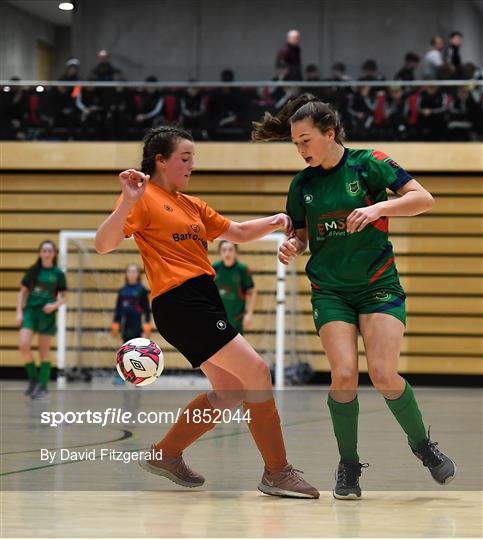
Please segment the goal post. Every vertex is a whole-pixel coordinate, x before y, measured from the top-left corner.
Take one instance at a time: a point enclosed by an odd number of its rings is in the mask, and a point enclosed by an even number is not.
[[[276,389],[283,389],[285,385],[284,367],[285,345],[286,283],[286,266],[279,261],[275,254],[285,238],[284,233],[271,233],[255,242],[269,242],[276,246],[274,250],[276,273],[276,291],[275,296],[276,300],[275,319],[275,371],[274,376]],[[92,242],[95,237],[95,231],[75,230],[62,230],[59,234],[59,266],[66,274],[75,268],[69,258],[69,244],[75,243],[81,255],[83,242],[88,241]],[[57,351],[58,383],[59,387],[65,386],[67,361],[67,305],[63,304],[59,309],[58,318]],[[77,311],[79,316],[78,321],[82,320],[82,291],[79,289]],[[76,270],[81,273],[84,265],[80,264]],[[132,238],[126,240],[132,243]],[[77,330],[82,332],[82,327]]]

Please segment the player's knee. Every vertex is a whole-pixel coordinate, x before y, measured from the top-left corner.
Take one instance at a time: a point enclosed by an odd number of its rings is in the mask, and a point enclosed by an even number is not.
[[[31,347],[29,342],[21,340],[19,343],[19,348],[20,352],[25,353],[30,352]]]
[[[254,363],[252,379],[255,382],[256,388],[266,389],[271,388],[272,382],[270,370],[266,363],[260,358]]]
[[[345,390],[349,390],[356,389],[358,385],[358,374],[356,370],[341,368],[343,369],[333,370],[331,374],[332,386],[336,389]]]
[[[386,391],[391,389],[394,385],[397,374],[383,366],[377,366],[369,369],[369,375],[373,384],[378,390],[382,390]]]

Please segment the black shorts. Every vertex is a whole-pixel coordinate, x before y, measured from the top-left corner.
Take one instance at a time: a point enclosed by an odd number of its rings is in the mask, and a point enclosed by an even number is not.
[[[224,307],[217,288],[211,276],[203,275],[191,279],[159,296],[152,301],[152,313],[157,328],[162,337],[186,357],[193,367],[198,367],[222,348],[237,335],[238,331],[229,324]]]

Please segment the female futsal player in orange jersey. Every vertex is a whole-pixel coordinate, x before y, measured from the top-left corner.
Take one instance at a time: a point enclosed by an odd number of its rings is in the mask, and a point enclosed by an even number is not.
[[[160,334],[189,360],[193,367],[200,367],[211,383],[214,391],[196,397],[162,440],[153,446],[153,450],[162,450],[162,459],[147,459],[139,462],[144,469],[187,487],[200,487],[205,479],[186,465],[182,456],[183,450],[216,425],[214,410],[234,407],[243,401],[244,410],[249,414],[248,426],[266,466],[258,490],[270,495],[306,498],[319,498],[319,492],[306,482],[287,461],[279,417],[273,397],[270,372],[264,361],[241,335],[228,323],[223,305],[213,279],[215,274],[207,255],[207,242],[219,238],[238,243],[254,241],[280,228],[289,234],[293,231],[290,219],[284,214],[237,223],[222,216],[200,199],[180,193],[187,187],[194,165],[194,142],[189,132],[173,127],[161,127],[152,130],[145,136],[141,172],[130,169],[119,174],[122,194],[115,209],[98,229],[95,243],[98,253],[107,253],[115,249],[125,237],[133,235],[142,256],[151,291],[153,317]],[[197,410],[210,421],[197,423],[192,420]]]

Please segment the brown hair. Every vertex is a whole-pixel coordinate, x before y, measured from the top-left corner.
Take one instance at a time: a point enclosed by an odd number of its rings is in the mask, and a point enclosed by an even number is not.
[[[340,117],[337,111],[331,104],[323,102],[311,94],[304,93],[288,102],[275,116],[266,112],[261,122],[253,122],[252,141],[273,141],[290,140],[291,136],[291,132],[290,128],[293,123],[307,118],[311,118],[315,126],[324,134],[330,128],[334,129],[336,142],[342,144],[345,138],[345,132],[341,122]]]
[[[141,164],[141,171],[146,174],[152,175],[155,170],[155,159],[158,154],[168,159],[173,152],[179,139],[185,139],[193,142],[193,136],[187,131],[175,126],[161,126],[161,127],[150,129],[146,134],[143,140],[144,145],[143,150],[143,156]]]

